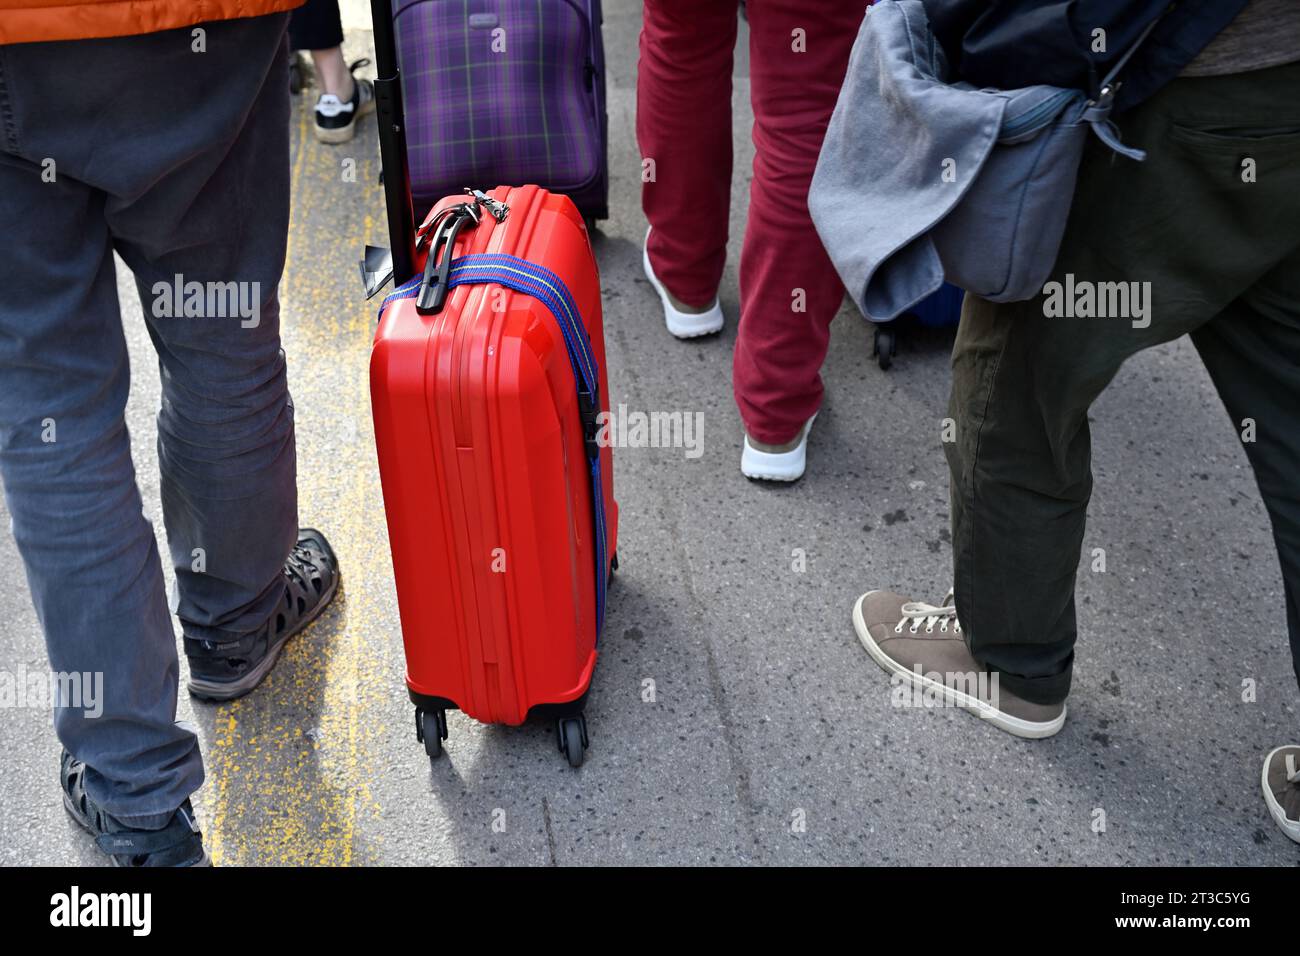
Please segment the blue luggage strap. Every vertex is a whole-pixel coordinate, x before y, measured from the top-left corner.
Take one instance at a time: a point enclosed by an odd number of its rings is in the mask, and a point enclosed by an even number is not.
[[[596,417],[600,411],[598,369],[588,336],[572,296],[560,277],[544,267],[515,256],[500,254],[463,255],[451,261],[447,283],[448,289],[459,285],[497,284],[536,298],[548,308],[562,333],[576,384],[590,474],[596,550],[596,587],[597,641],[603,626],[607,579],[607,531],[599,445],[596,441]],[[381,316],[390,302],[418,296],[422,275],[417,275],[385,297],[379,311]]]

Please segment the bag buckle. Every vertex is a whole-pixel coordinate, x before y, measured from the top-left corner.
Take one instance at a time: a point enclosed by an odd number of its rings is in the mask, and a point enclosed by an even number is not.
[[[600,411],[598,399],[595,393],[588,393],[580,389],[578,393],[578,398],[584,445],[589,460],[595,461],[599,455],[599,444],[597,440],[598,429],[597,420]]]

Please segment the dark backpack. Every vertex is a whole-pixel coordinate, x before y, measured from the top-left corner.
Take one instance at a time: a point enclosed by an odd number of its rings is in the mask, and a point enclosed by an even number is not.
[[[1090,0],[923,0],[931,25],[946,54],[954,76],[981,87],[1015,89],[1041,83],[1082,90],[1094,97],[1110,65],[1135,42],[1144,27],[1164,13],[1163,19],[1125,69],[1115,107],[1118,113],[1144,100],[1177,75],[1246,5],[1248,0]],[[1094,51],[1094,30],[1105,30],[1104,50]]]

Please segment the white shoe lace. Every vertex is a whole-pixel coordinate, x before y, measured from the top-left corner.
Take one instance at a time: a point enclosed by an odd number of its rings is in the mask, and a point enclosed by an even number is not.
[[[902,634],[906,625],[908,631],[913,634],[918,633],[923,624],[925,634],[932,634],[937,624],[940,633],[949,633],[960,634],[962,630],[951,591],[946,597],[942,605],[937,606],[918,601],[904,603],[901,608],[902,618],[894,628],[895,634]]]

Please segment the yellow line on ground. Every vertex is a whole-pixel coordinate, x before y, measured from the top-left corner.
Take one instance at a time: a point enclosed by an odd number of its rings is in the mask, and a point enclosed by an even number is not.
[[[356,183],[345,182],[340,174],[343,158],[366,155],[373,144],[366,138],[335,149],[315,142],[310,126],[311,110],[305,99],[297,107],[298,150],[292,166],[293,215],[282,301],[282,334],[297,411],[299,510],[301,523],[322,528],[334,544],[342,567],[343,587],[332,608],[308,630],[290,642],[274,672],[253,695],[221,708],[206,754],[211,807],[204,808],[214,860],[219,864],[347,865],[370,855],[358,848],[358,813],[377,810],[369,785],[374,769],[372,740],[384,733],[379,704],[402,690],[388,665],[399,635],[383,630],[385,620],[396,620],[391,601],[391,568],[373,445],[368,386],[368,359],[374,309],[361,295],[354,265],[375,218],[355,213],[379,203],[374,161],[358,161]]]

